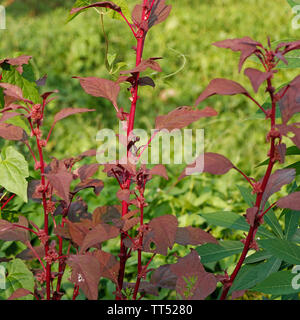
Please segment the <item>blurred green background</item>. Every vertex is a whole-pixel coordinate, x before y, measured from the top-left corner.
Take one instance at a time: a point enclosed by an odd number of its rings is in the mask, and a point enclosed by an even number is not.
[[[164,23],[152,28],[148,35],[143,58],[161,57],[162,73],[148,72],[155,80],[156,88],[142,87],[136,115],[136,127],[150,130],[154,125],[156,116],[166,113],[179,106],[192,105],[212,78],[223,77],[238,81],[252,93],[252,88],[248,79],[238,71],[239,53],[215,47],[212,43],[223,39],[249,36],[267,45],[267,35],[274,42],[299,39],[300,31],[292,28],[293,12],[286,0],[269,1],[265,0],[176,0],[167,2],[173,5],[171,15]],[[86,150],[98,147],[95,137],[99,129],[119,126],[113,108],[107,101],[87,96],[73,76],[94,76],[114,79],[118,74],[110,75],[105,66],[105,40],[97,13],[93,10],[88,11],[66,24],[68,13],[75,1],[69,0],[60,1],[10,0],[1,2],[6,5],[7,29],[1,31],[0,58],[13,57],[20,53],[33,56],[33,65],[38,79],[47,73],[48,79],[43,91],[58,89],[57,99],[49,105],[47,121],[49,127],[54,114],[64,107],[96,107],[97,113],[89,113],[71,117],[58,124],[46,149],[49,154],[60,159],[77,155]],[[147,210],[148,218],[168,213],[176,214],[182,226],[188,225],[208,227],[197,213],[229,210],[243,214],[247,208],[236,185],[247,185],[235,171],[221,177],[204,174],[184,180],[173,187],[184,166],[169,165],[168,170],[171,179],[167,182],[155,177],[149,184],[147,195],[149,206]],[[199,121],[190,128],[205,128],[205,151],[222,153],[247,174],[259,180],[263,168],[254,167],[267,157],[266,122],[257,112],[257,107],[243,96],[229,97],[213,97],[201,104],[201,108],[207,105],[214,107],[219,113],[218,117]],[[124,22],[104,17],[105,30],[109,41],[109,54],[116,54],[116,63],[123,62],[127,64],[123,69],[131,68],[134,63],[134,51],[130,48],[136,43]],[[99,172],[99,176],[103,178],[106,186],[98,199],[90,192],[85,192],[91,213],[96,206],[117,203],[114,192],[118,190],[116,182],[109,179]],[[298,75],[299,69],[280,69],[273,84],[277,87]],[[118,104],[128,112],[130,104],[127,86],[123,83]],[[238,238],[243,235],[214,227],[212,233],[219,238]],[[22,208],[37,221],[37,211],[32,212],[32,204],[15,206],[15,212]],[[173,261],[172,253],[179,249],[175,247],[167,258],[157,257],[155,265]],[[266,101],[263,85],[255,98],[262,103]],[[103,294],[107,299],[113,290],[104,286]],[[232,267],[232,258],[228,258],[221,267]],[[249,60],[244,67],[254,67],[256,63]],[[114,251],[118,244],[112,242],[109,249]],[[137,2],[128,0],[129,5],[132,9]],[[288,161],[293,162],[292,156]]]

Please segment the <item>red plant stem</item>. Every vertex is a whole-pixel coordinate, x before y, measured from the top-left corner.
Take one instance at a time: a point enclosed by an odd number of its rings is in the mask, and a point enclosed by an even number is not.
[[[251,180],[246,174],[236,167],[233,168],[242,175],[249,183],[253,188],[253,184]]]
[[[138,97],[138,86],[139,72],[135,76],[135,82],[131,91],[132,96],[132,100],[128,122],[127,137],[127,145],[130,134],[134,127],[135,116],[136,108]],[[123,287],[123,283],[124,279],[126,262],[128,258],[127,250],[124,244],[124,240],[127,235],[121,234],[120,249],[120,255],[119,253],[120,261],[120,269],[118,277],[118,283],[119,291],[121,291]],[[136,54],[136,67],[141,63],[146,33],[143,29],[139,29],[135,35],[137,41]],[[122,217],[128,213],[128,205],[126,201],[122,201]],[[146,4],[147,0],[144,0],[144,4],[142,14],[142,21],[144,21],[145,17]],[[130,189],[130,176],[125,183],[126,189]],[[117,300],[121,299],[120,295],[116,296]],[[127,161],[128,159],[128,151],[127,153]]]
[[[230,289],[236,277],[242,266],[247,254],[254,239],[258,228],[260,224],[259,220],[261,216],[259,214],[263,195],[272,172],[273,167],[275,162],[273,160],[275,152],[275,138],[271,138],[270,144],[271,146],[269,156],[269,163],[261,185],[261,189],[262,191],[257,194],[255,206],[258,208],[258,213],[255,220],[254,225],[250,227],[248,234],[246,238],[243,250],[238,262],[230,278],[226,283],[223,288],[222,294],[221,295],[220,300],[225,300]],[[276,103],[273,92],[272,84],[270,79],[268,79],[268,85],[267,90],[270,94],[271,99],[272,103],[271,122],[271,128],[274,128],[276,124]]]
[[[135,287],[133,296],[133,300],[136,300],[137,295],[140,284],[142,273],[141,275],[142,269],[142,248],[141,250],[143,243],[143,234],[141,234],[139,240],[139,246],[140,248],[138,250],[138,272],[137,279]],[[143,226],[143,210],[144,208],[142,204],[140,212],[140,226]],[[140,195],[143,196],[143,195],[144,194]]]
[[[29,228],[28,227],[13,223],[12,225],[15,227],[19,228],[24,229],[35,234],[36,235],[38,235],[38,233],[33,230]]]
[[[29,247],[33,253],[40,263],[45,272],[46,272],[46,269],[44,265],[39,256],[34,248],[30,243],[29,241],[27,245]]]
[[[3,210],[8,203],[17,195],[14,194],[2,205],[1,210]]]
[[[43,188],[42,199],[43,206],[44,212],[44,230],[46,235],[48,236],[49,234],[49,222],[47,208],[46,191],[45,193],[46,188],[44,172],[45,171],[45,167],[43,155],[43,150],[40,141],[39,137],[36,135],[36,140],[39,156],[40,164],[41,184]],[[46,294],[47,300],[50,300],[51,292],[51,264],[47,262],[46,267]],[[45,244],[45,257],[49,256],[48,255],[49,247],[49,242],[48,240]],[[32,130],[32,134],[34,134],[34,130],[31,122],[29,118],[29,122]],[[37,126],[37,129],[39,129],[39,126]]]
[[[77,285],[75,285],[74,288],[72,300],[75,300],[79,293],[79,286]]]
[[[247,97],[251,100],[261,109],[263,113],[267,116],[267,113],[265,109],[249,94],[246,94]]]
[[[25,144],[28,148],[35,162],[36,165],[37,161],[37,160],[33,151],[31,147],[27,141],[24,142]]]

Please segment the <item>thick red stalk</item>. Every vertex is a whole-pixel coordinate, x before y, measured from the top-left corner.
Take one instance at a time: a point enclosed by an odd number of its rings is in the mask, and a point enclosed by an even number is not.
[[[260,208],[261,206],[262,198],[266,188],[268,182],[271,175],[274,164],[275,163],[273,159],[275,152],[275,138],[271,138],[270,144],[269,161],[268,167],[264,176],[261,186],[261,191],[257,194],[255,206],[258,210],[255,221],[253,226],[250,226],[250,228],[244,244],[244,247],[242,253],[234,270],[229,279],[225,284],[221,295],[220,300],[225,300],[230,289],[236,277],[242,266],[248,252],[255,238],[256,233],[258,228],[260,224],[260,220],[261,216],[259,215],[260,209],[262,210],[265,208]],[[271,122],[271,128],[274,128],[276,124],[276,103],[273,92],[272,84],[270,79],[268,79],[268,85],[267,90],[270,94],[271,99],[272,103]]]
[[[127,144],[129,143],[128,139],[129,139],[131,133],[134,128],[135,116],[136,108],[138,97],[138,85],[139,73],[137,73],[135,77],[135,81],[131,91],[131,105],[129,117],[128,121],[127,134]],[[124,240],[127,236],[121,233],[120,252],[120,269],[118,279],[118,283],[119,291],[122,290],[125,272],[125,268],[127,259],[128,259],[127,250],[124,244]],[[141,63],[146,33],[143,29],[139,29],[135,35],[137,41],[136,54],[136,67]],[[126,201],[122,201],[122,217],[128,213],[128,205]],[[144,0],[144,3],[142,15],[142,22],[145,17],[146,0]],[[130,179],[129,177],[125,183],[125,188],[128,189],[130,188]],[[120,294],[116,298],[117,300],[121,299]],[[127,153],[127,162],[128,160],[128,151]]]

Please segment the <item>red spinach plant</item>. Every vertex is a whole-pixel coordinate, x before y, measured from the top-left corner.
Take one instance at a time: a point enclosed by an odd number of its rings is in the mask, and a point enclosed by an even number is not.
[[[212,80],[196,101],[196,105],[213,95],[231,95],[242,94],[256,104],[269,123],[265,140],[269,144],[268,159],[261,164],[267,166],[265,173],[259,180],[249,177],[229,160],[220,154],[204,153],[204,172],[220,175],[226,173],[231,169],[237,170],[250,185],[252,191],[242,188],[241,192],[250,207],[246,212],[244,221],[240,216],[226,212],[202,215],[209,221],[215,224],[236,229],[247,230],[248,223],[248,232],[245,239],[239,244],[225,241],[218,246],[209,244],[196,249],[205,263],[204,255],[212,254],[215,248],[215,257],[210,256],[206,261],[211,262],[237,252],[241,254],[235,267],[230,277],[226,271],[223,279],[219,278],[223,284],[223,289],[219,299],[225,299],[230,292],[235,297],[243,295],[246,290],[258,291],[276,296],[283,295],[285,299],[292,298],[298,299],[299,286],[294,283],[299,278],[292,273],[297,273],[297,267],[291,272],[291,267],[300,263],[299,230],[300,192],[293,192],[298,190],[296,182],[292,185],[290,194],[271,204],[267,200],[284,186],[292,183],[295,179],[299,162],[273,172],[274,167],[277,163],[284,164],[286,155],[299,154],[300,142],[299,123],[288,124],[293,115],[300,112],[299,85],[299,76],[276,90],[273,84],[273,79],[278,71],[277,68],[281,63],[288,64],[289,52],[300,48],[300,41],[292,42],[282,42],[273,49],[269,38],[267,47],[249,37],[237,39],[228,39],[214,43],[215,46],[241,52],[239,64],[240,72],[244,63],[250,56],[254,56],[262,66],[262,70],[247,67],[243,73],[248,77],[255,92],[266,82],[265,92],[269,95],[269,100],[262,105],[252,97],[248,91],[238,83],[231,80],[219,78]],[[274,207],[285,208],[281,215],[285,217],[285,228],[284,233],[273,210]],[[282,142],[283,136],[289,137],[296,147],[287,148],[286,144]],[[263,226],[264,220],[273,229],[271,234]],[[257,252],[247,257],[247,255],[252,248]],[[266,239],[257,240],[256,235]],[[281,115],[282,122],[278,124],[278,119]],[[287,134],[293,133],[292,138]],[[181,177],[185,176],[184,172]]]
[[[93,109],[71,108],[60,110],[54,117],[50,131],[46,136],[42,126],[47,119],[47,106],[52,100],[51,96],[55,91],[38,95],[36,85],[42,85],[45,79],[30,82],[25,68],[31,57],[25,56],[0,61],[3,69],[0,86],[3,90],[4,98],[0,128],[0,135],[3,139],[20,141],[27,146],[34,161],[34,168],[39,174],[39,179],[31,180],[29,186],[29,198],[40,202],[43,208],[44,222],[41,228],[21,215],[17,223],[6,220],[0,220],[0,239],[8,241],[22,241],[28,248],[16,257],[27,261],[37,259],[40,265],[40,269],[34,269],[34,284],[31,289],[21,286],[11,293],[10,300],[32,294],[36,299],[60,300],[64,294],[62,287],[62,281],[67,264],[72,270],[70,281],[74,284],[73,300],[77,298],[80,288],[88,299],[97,299],[100,278],[107,278],[115,284],[115,296],[117,300],[140,299],[147,294],[158,295],[158,288],[176,289],[178,296],[184,299],[204,299],[216,289],[218,278],[214,275],[206,271],[200,261],[199,255],[193,248],[186,257],[178,257],[177,263],[164,265],[155,270],[148,267],[156,254],[167,255],[169,249],[176,243],[183,245],[218,244],[213,236],[199,228],[178,226],[177,218],[169,214],[154,218],[146,223],[144,218],[144,208],[148,205],[144,196],[146,184],[155,174],[168,179],[166,168],[162,165],[157,165],[150,169],[137,164],[143,150],[136,150],[137,137],[132,134],[137,106],[139,86],[155,84],[150,77],[140,77],[141,73],[150,68],[158,72],[162,71],[157,58],[142,58],[147,33],[151,27],[164,21],[171,11],[171,6],[165,4],[165,0],[143,0],[141,4],[135,6],[132,13],[132,24],[119,6],[111,1],[98,2],[82,7],[78,6],[72,9],[71,14],[75,15],[89,8],[100,10],[111,10],[125,20],[136,42],[134,49],[136,59],[134,68],[122,72],[117,81],[92,77],[76,77],[85,91],[92,96],[107,98],[116,109],[116,119],[121,120],[126,131],[124,142],[127,150],[126,161],[104,164],[104,171],[110,177],[115,177],[121,189],[116,193],[121,205],[98,207],[91,216],[87,211],[87,204],[77,195],[82,189],[93,188],[96,195],[99,195],[104,186],[102,181],[91,178],[99,169],[100,163],[84,164],[74,170],[74,165],[87,157],[96,156],[96,150],[89,150],[76,157],[59,160],[54,158],[47,164],[45,160],[45,148],[56,123],[66,117],[78,113],[94,111]],[[167,114],[156,119],[156,133],[165,128],[171,130],[175,128],[182,128],[203,117],[209,117],[217,115],[216,111],[208,107],[202,110],[197,110],[192,107],[180,107]],[[9,146],[2,156],[14,164],[15,169],[24,181],[28,173],[21,154],[11,155]],[[131,102],[129,113],[118,106],[118,96],[121,82],[128,82]],[[25,130],[6,121],[18,116],[23,116],[30,125],[31,137],[35,144],[34,149]],[[126,264],[129,258],[137,257],[136,277],[134,282],[126,282]],[[103,243],[120,236],[120,249],[118,257],[103,250]],[[18,192],[12,184],[7,172],[3,185],[12,195],[3,201],[2,211]],[[12,73],[21,81],[13,83]],[[31,245],[38,237],[39,245]],[[143,252],[148,253],[148,261],[143,256]],[[27,270],[26,274],[32,276],[32,271]],[[151,279],[147,276],[152,271]]]

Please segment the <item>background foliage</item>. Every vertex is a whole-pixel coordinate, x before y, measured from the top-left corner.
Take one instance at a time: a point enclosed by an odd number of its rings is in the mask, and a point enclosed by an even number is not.
[[[153,128],[156,115],[165,114],[180,105],[192,105],[211,79],[215,77],[224,77],[238,81],[251,91],[249,80],[237,71],[238,54],[211,46],[212,42],[230,38],[249,36],[265,44],[269,35],[274,42],[299,39],[300,30],[293,30],[291,22],[294,16],[287,1],[248,0],[239,2],[232,0],[174,0],[172,13],[165,23],[150,31],[143,57],[162,56],[162,73],[153,75],[157,88],[143,87],[143,97],[138,106],[136,127],[149,129]],[[82,91],[78,82],[71,76],[115,78],[117,74],[109,75],[105,66],[105,41],[98,16],[92,9],[66,25],[68,13],[73,4],[73,0],[57,1],[17,0],[3,2],[7,5],[7,30],[0,30],[1,41],[0,58],[15,56],[20,53],[33,56],[33,67],[38,78],[48,74],[46,90],[59,89],[58,99],[48,106],[53,114],[64,107],[97,108],[97,116],[88,113],[66,119],[64,123],[57,126],[47,147],[48,153],[60,159],[67,156],[75,156],[88,149],[98,147],[95,137],[98,129],[118,126],[113,117],[115,110],[103,99],[97,99],[87,95]],[[236,172],[231,172],[225,177],[205,175],[184,179],[177,186],[173,186],[183,167],[171,165],[167,167],[170,179],[166,182],[156,177],[150,182],[146,196],[150,204],[146,212],[149,218],[167,213],[175,213],[183,227],[189,223],[207,230],[208,224],[202,214],[224,210],[240,214],[244,213],[247,206],[237,185],[246,187]],[[266,147],[263,139],[265,130],[263,121],[257,121],[256,106],[248,102],[243,96],[210,98],[209,103],[220,113],[218,117],[201,121],[192,127],[205,128],[205,151],[222,153],[251,176],[256,165],[266,158]],[[123,62],[130,68],[133,64],[133,52],[130,47],[134,40],[122,21],[112,20],[105,16],[104,22],[106,34],[109,41],[109,54],[116,54],[115,63]],[[106,186],[98,199],[87,191],[90,213],[97,206],[116,203],[115,196],[118,186],[99,172]],[[21,210],[32,220],[41,225],[42,219],[34,204],[24,204],[20,200],[9,207],[9,219],[15,219]],[[219,239],[232,240],[240,239],[242,230],[234,233],[224,226],[212,228],[212,234]],[[204,265],[212,270],[225,269],[230,273],[234,267],[235,255],[221,260],[220,265],[209,261]],[[14,255],[23,249],[22,244],[0,243],[2,256]],[[279,73],[277,87],[299,74],[299,69],[292,68]],[[103,280],[101,292],[104,299],[112,298],[113,286]],[[174,261],[173,252],[178,252],[176,245],[167,258],[161,256],[155,260],[156,265]],[[128,110],[129,106],[128,94],[123,89],[119,105]],[[109,250],[114,252],[119,248],[111,241]],[[258,100],[263,103],[264,91],[258,93]],[[249,61],[245,67],[255,66],[255,61]],[[162,291],[159,299],[166,298],[167,293]],[[294,157],[288,157],[288,164],[295,162]],[[128,1],[131,9],[136,1]],[[296,65],[300,55],[292,59]],[[250,299],[252,294],[248,294],[244,299]],[[5,143],[0,140],[0,148]],[[281,194],[287,194],[284,188]]]

